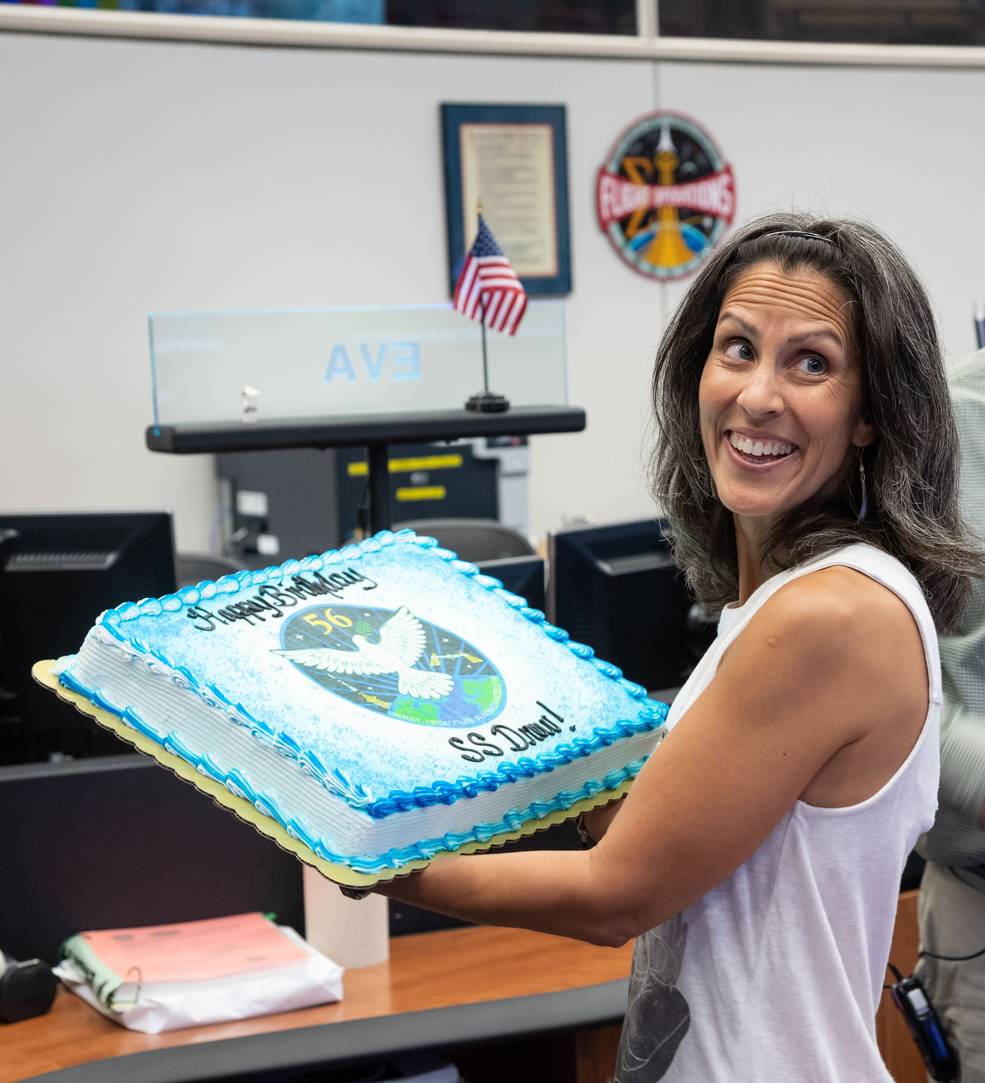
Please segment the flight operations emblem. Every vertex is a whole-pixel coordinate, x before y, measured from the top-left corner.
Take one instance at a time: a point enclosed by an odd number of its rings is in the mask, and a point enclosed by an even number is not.
[[[735,209],[735,182],[733,172],[710,135],[693,120],[681,114],[663,111],[641,117],[618,137],[597,176],[596,205],[599,224],[622,259],[641,274],[660,280],[680,279],[698,269],[734,219]]]

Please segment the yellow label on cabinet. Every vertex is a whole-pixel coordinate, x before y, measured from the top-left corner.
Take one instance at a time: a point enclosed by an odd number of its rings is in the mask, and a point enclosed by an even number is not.
[[[388,468],[391,473],[460,468],[463,464],[463,455],[456,453],[449,454],[389,459]],[[364,461],[348,463],[347,471],[348,477],[365,477],[368,473],[368,464]]]
[[[396,491],[396,501],[401,502],[432,500],[443,500],[446,496],[446,488],[442,486],[421,486],[417,487],[398,487]]]

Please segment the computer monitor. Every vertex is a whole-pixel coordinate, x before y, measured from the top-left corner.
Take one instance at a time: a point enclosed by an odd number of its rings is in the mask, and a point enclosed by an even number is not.
[[[175,591],[174,545],[170,514],[154,513],[0,515],[0,764],[37,762],[55,758],[127,752],[127,747],[33,681],[30,670],[35,661],[75,652],[102,611],[123,603]]]
[[[573,639],[591,646],[599,657],[618,665],[627,677],[652,691],[679,688],[695,663],[694,637],[688,633],[688,617],[693,605],[682,576],[670,557],[664,521],[651,520],[565,530],[550,537],[548,614],[553,623],[567,631]]]
[[[503,558],[477,562],[480,572],[500,580],[506,590],[525,599],[528,606],[544,611],[546,606],[545,562],[540,556],[529,555]]]

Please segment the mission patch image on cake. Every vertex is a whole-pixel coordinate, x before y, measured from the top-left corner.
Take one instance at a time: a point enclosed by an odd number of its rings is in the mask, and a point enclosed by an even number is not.
[[[173,595],[122,604],[100,615],[77,653],[57,660],[48,674],[56,691],[201,788],[340,882],[370,884],[419,867],[441,854],[482,849],[570,816],[626,788],[660,738],[667,710],[634,684],[498,583],[428,537],[386,532],[338,550],[181,589]]]

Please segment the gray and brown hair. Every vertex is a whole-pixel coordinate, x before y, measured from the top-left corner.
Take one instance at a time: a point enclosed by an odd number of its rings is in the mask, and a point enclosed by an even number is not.
[[[784,212],[755,220],[732,234],[705,264],[671,319],[657,351],[652,390],[658,438],[650,467],[654,496],[670,521],[673,552],[697,598],[714,609],[739,596],[733,516],[717,499],[701,442],[697,392],[703,367],[710,352],[721,303],[739,274],[754,264],[769,260],[787,271],[806,268],[827,277],[851,300],[853,347],[862,359],[863,414],[876,430],[876,440],[863,451],[869,506],[861,522],[856,477],[839,494],[815,495],[782,517],[765,543],[762,558],[774,571],[788,568],[840,546],[864,540],[899,558],[920,581],[939,629],[946,632],[956,624],[973,576],[985,573],[984,557],[969,538],[958,508],[956,434],[937,330],[926,292],[900,250],[873,226],[860,222],[822,219]]]

